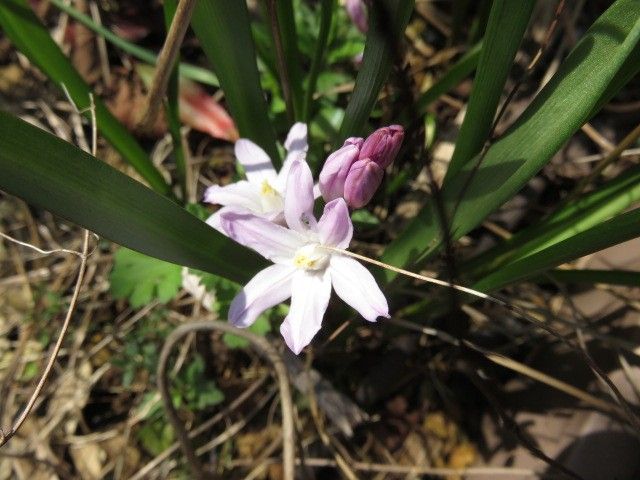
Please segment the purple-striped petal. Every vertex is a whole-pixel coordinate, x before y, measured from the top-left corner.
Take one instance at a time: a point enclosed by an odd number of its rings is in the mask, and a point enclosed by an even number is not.
[[[308,345],[319,330],[330,299],[331,289],[330,277],[327,272],[315,272],[298,270],[292,279],[291,288],[291,304],[289,313],[282,324],[280,330],[288,347],[298,355],[304,347]]]
[[[280,265],[271,265],[254,276],[234,299],[229,310],[229,320],[234,326],[242,328],[250,326],[262,312],[288,299],[291,295],[291,281],[296,271],[295,267]]]
[[[244,168],[247,179],[252,183],[260,185],[265,180],[270,184],[276,181],[277,175],[270,158],[266,152],[255,143],[247,139],[239,139],[235,144],[234,150],[235,155],[239,162]]]
[[[371,274],[367,269],[354,259],[339,255],[332,255],[329,269],[333,287],[340,298],[357,311],[367,320],[373,322],[380,316],[389,318],[388,305],[385,297]]]
[[[298,122],[293,125],[289,131],[286,139],[284,145],[287,152],[300,151],[306,152],[308,148],[307,137],[307,133],[308,129],[305,123]]]
[[[345,144],[344,146],[329,155],[319,175],[319,187],[325,201],[330,201],[344,196],[344,192],[345,182],[350,169],[355,161],[358,159],[359,151],[358,144]]]
[[[314,185],[311,171],[307,163],[303,161],[296,160],[292,163],[287,180],[284,211],[286,220],[289,228],[301,233],[305,233],[316,228],[317,222],[313,214],[314,199],[313,192]]]
[[[305,239],[296,232],[279,225],[275,224],[264,218],[255,215],[234,210],[225,212],[219,216],[221,228],[227,236],[239,243],[256,251],[266,258],[276,263],[290,263],[297,249],[305,244]]]
[[[225,186],[213,185],[205,190],[204,201],[208,203],[226,206],[232,206],[245,208],[249,210],[258,212],[262,209],[260,197],[254,185],[246,181],[242,180]]]
[[[344,199],[338,198],[326,204],[323,214],[318,223],[318,231],[321,243],[324,245],[333,246],[344,249],[348,247],[353,234],[353,226],[349,215],[349,211]]]

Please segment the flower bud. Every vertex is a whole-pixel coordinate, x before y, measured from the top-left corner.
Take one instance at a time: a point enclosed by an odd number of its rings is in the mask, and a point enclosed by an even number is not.
[[[372,133],[364,142],[360,151],[359,159],[369,158],[383,169],[389,166],[394,160],[401,146],[404,135],[404,129],[398,125],[391,125],[391,126],[380,128]]]
[[[364,0],[345,0],[345,6],[346,10],[351,20],[355,25],[362,33],[366,33],[368,29],[368,18],[365,3],[364,5]]]
[[[337,198],[343,197],[344,193],[344,187],[348,172],[352,165],[358,158],[360,148],[364,140],[357,137],[351,137],[346,140],[343,146],[328,157],[319,176],[319,185],[320,191],[324,199],[328,202]]]
[[[360,208],[367,204],[371,199],[380,185],[385,171],[376,163],[369,159],[365,158],[357,161],[352,165],[349,171],[344,184],[344,198],[348,205],[353,208]]]

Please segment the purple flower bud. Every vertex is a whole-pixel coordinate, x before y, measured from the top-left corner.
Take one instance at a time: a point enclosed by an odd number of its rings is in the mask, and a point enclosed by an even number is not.
[[[343,146],[328,157],[319,176],[319,187],[324,199],[328,202],[337,198],[343,197],[344,193],[344,186],[347,175],[352,165],[358,158],[359,152],[364,140],[357,137],[351,137],[346,140]]]
[[[389,166],[394,160],[401,146],[404,135],[404,129],[398,125],[391,125],[391,126],[380,128],[372,133],[364,142],[360,151],[359,159],[368,158],[384,169]]]
[[[354,208],[360,208],[367,204],[371,199],[380,185],[384,174],[384,170],[379,165],[367,158],[356,161],[350,168],[344,185],[344,197],[348,205]]]
[[[346,0],[345,5],[346,10],[348,14],[352,21],[356,26],[362,33],[366,33],[368,29],[368,21],[366,7],[363,0]]]

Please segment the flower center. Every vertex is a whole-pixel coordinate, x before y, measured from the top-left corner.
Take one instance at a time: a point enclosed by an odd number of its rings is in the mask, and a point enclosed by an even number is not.
[[[265,179],[262,183],[260,187],[260,197],[263,210],[265,212],[281,211],[284,205],[282,195]]]
[[[306,270],[320,270],[326,268],[329,260],[329,254],[326,252],[319,248],[319,244],[309,244],[302,247],[297,250],[293,259],[293,263],[295,267]]]

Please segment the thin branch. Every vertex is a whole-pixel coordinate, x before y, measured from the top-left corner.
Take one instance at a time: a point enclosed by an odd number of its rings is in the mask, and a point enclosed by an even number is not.
[[[177,413],[170,394],[167,373],[167,364],[171,353],[175,345],[186,335],[193,332],[203,332],[220,331],[237,335],[249,341],[262,357],[272,363],[278,382],[281,400],[282,418],[284,480],[294,480],[294,465],[295,455],[294,451],[295,439],[295,433],[293,421],[293,406],[286,368],[280,356],[273,346],[264,338],[222,322],[212,321],[197,321],[182,325],[172,332],[166,340],[161,352],[157,372],[158,388],[162,397],[167,416],[177,435],[184,454],[187,458],[195,479],[205,479],[204,472],[190,441],[184,426]]]
[[[147,104],[139,127],[143,132],[152,128],[163,102],[163,100],[174,65],[181,45],[189,25],[192,14],[198,0],[180,0],[178,5],[164,44],[157,61],[155,74],[147,98]]]
[[[85,230],[83,241],[83,249],[81,257],[81,262],[78,275],[68,311],[59,335],[45,368],[31,396],[22,412],[16,420],[8,433],[0,430],[0,448],[4,445],[15,435],[27,418],[46,382],[56,360],[62,344],[70,323],[71,318],[75,308],[84,277],[88,257],[89,235],[89,231]]]

